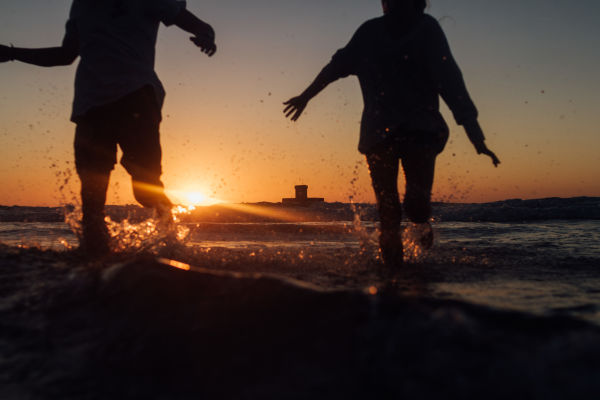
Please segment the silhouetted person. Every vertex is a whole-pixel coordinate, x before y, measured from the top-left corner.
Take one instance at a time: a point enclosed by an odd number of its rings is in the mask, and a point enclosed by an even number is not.
[[[62,46],[53,48],[27,49],[0,46],[0,62],[15,60],[46,67],[72,64],[80,56],[75,82],[75,95],[71,120],[77,124],[74,143],[76,168],[81,181],[81,192],[83,215],[81,248],[91,254],[102,254],[110,250],[108,233],[104,220],[104,208],[110,173],[116,162],[117,144],[124,153],[121,162],[131,176],[135,198],[144,206],[154,208],[162,219],[168,222],[172,205],[165,194],[161,180],[161,149],[159,137],[159,127],[165,91],[154,70],[155,48],[159,24],[174,25],[194,35],[190,40],[210,57],[216,52],[214,29],[185,9],[185,2],[172,0],[73,0]]]
[[[431,194],[436,156],[444,149],[449,133],[448,128],[439,111],[439,95],[443,98],[453,113],[457,124],[462,125],[478,153],[488,155],[497,167],[499,160],[485,145],[483,133],[477,121],[478,113],[467,91],[460,71],[452,55],[444,33],[436,19],[424,13],[426,0],[382,0],[384,16],[367,21],[357,31],[347,46],[337,52],[313,82],[302,94],[287,101],[284,113],[294,121],[300,117],[308,102],[330,83],[340,78],[355,74],[360,81],[364,102],[359,149],[366,156],[378,205],[381,227],[380,245],[384,262],[389,265],[401,264],[403,253],[400,233],[402,212],[397,186],[399,162],[402,161],[406,182],[404,208],[409,219],[414,223],[427,224],[428,232],[422,239],[425,246],[433,244],[433,234],[428,222],[431,215]]]

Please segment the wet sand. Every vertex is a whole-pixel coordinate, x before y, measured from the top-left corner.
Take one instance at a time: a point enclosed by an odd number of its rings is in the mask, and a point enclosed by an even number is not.
[[[600,328],[568,317],[539,317],[414,294],[406,295],[381,286],[376,296],[360,290],[329,290],[273,276],[254,273],[243,274],[206,269],[193,272],[169,267],[148,256],[115,256],[104,262],[89,263],[72,253],[59,253],[0,246],[0,397],[4,399],[211,398],[281,399],[332,398],[477,398],[588,399],[600,396]]]

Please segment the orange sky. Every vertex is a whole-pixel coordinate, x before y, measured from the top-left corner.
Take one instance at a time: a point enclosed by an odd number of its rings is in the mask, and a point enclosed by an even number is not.
[[[164,183],[174,196],[191,190],[229,202],[278,201],[293,194],[294,184],[309,184],[309,194],[331,201],[374,201],[365,162],[356,149],[362,101],[357,80],[351,77],[335,83],[311,102],[304,116],[295,124],[283,119],[281,102],[303,90],[338,47],[343,47],[360,22],[380,14],[378,3],[351,5],[336,0],[327,5],[312,1],[304,2],[303,15],[298,15],[297,5],[270,6],[270,18],[256,10],[268,5],[259,0],[250,14],[240,12],[249,3],[239,1],[238,7],[216,1],[188,1],[188,7],[215,26],[220,52],[209,60],[190,45],[185,34],[174,28],[161,28],[157,54],[157,70],[167,90],[162,129]],[[550,6],[552,14],[531,20],[490,18],[508,7],[496,10],[494,2],[469,10],[450,1],[436,0],[429,11],[441,20],[480,113],[488,144],[503,162],[496,170],[487,158],[476,155],[460,127],[456,126],[445,107],[443,112],[451,128],[450,142],[438,161],[434,196],[435,200],[477,202],[516,198],[600,196],[600,116],[596,108],[600,101],[600,85],[597,74],[600,31],[584,8],[564,10]],[[0,205],[55,205],[76,200],[79,181],[73,175],[61,190],[65,175],[72,175],[72,144],[74,125],[68,122],[75,66],[44,69],[17,63],[0,64],[0,182]],[[6,0],[0,8],[0,43],[11,41],[20,46],[52,46],[60,42],[70,1],[63,0],[51,2]],[[134,203],[127,174],[117,165],[109,192],[109,203]],[[568,19],[572,16],[579,19],[576,30]],[[335,18],[342,7],[345,18]],[[32,31],[25,21],[36,26]]]

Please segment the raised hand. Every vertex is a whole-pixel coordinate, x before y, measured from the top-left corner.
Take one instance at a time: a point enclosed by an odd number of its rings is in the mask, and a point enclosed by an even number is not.
[[[286,118],[291,118],[292,121],[297,121],[302,114],[308,103],[309,99],[304,96],[300,95],[301,96],[294,97],[287,101],[282,104],[286,105],[286,106],[283,112],[286,114]]]
[[[11,53],[11,48],[7,46],[1,45],[0,46],[0,62],[5,62],[10,61],[12,60]]]
[[[197,36],[193,37],[190,37],[190,40],[197,46],[201,49],[201,51],[211,57],[216,53],[217,49],[214,39],[210,38],[207,36]]]

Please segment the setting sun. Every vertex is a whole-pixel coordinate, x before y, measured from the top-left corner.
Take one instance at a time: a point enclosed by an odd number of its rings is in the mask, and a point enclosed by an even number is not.
[[[202,193],[198,192],[190,192],[186,194],[186,198],[190,204],[195,205],[199,205],[205,202],[206,201],[206,197]]]
[[[175,190],[173,191],[167,191],[169,195],[175,203],[179,203],[188,206],[207,206],[217,204],[222,202],[221,200],[210,197],[206,195],[202,192],[198,190],[192,190],[188,191],[182,190]]]

